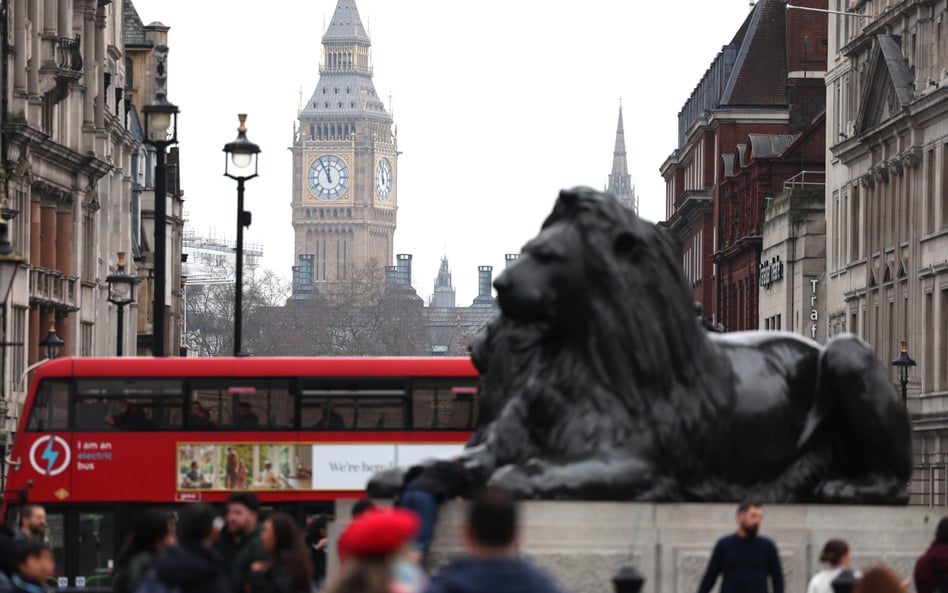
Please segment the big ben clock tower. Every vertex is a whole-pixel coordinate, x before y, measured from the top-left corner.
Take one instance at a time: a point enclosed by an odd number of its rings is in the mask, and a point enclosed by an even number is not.
[[[354,271],[371,264],[381,267],[391,264],[393,256],[393,237],[396,226],[397,180],[397,147],[392,118],[377,95],[372,79],[370,40],[363,26],[354,0],[338,0],[330,23],[322,39],[322,54],[317,87],[301,110],[293,144],[293,179],[292,216],[295,238],[294,294],[299,295],[351,277]]]

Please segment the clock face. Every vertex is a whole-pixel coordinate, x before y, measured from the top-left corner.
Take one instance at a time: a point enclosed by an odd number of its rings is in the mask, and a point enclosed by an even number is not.
[[[383,201],[387,201],[391,195],[392,185],[392,166],[388,159],[383,157],[378,162],[376,170],[375,182],[376,190],[379,200]]]
[[[311,190],[318,198],[326,200],[334,200],[340,198],[347,188],[349,179],[349,170],[344,161],[335,155],[324,155],[315,160],[311,165],[308,176]]]

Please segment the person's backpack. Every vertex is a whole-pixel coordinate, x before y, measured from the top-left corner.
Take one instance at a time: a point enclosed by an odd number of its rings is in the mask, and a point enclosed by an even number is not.
[[[170,584],[163,580],[158,578],[156,570],[153,566],[149,566],[143,575],[134,593],[183,593],[180,583]]]

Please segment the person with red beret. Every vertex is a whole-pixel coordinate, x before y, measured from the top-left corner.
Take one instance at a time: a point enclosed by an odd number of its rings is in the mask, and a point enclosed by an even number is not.
[[[402,508],[372,507],[353,519],[340,536],[337,544],[342,573],[327,589],[327,593],[419,593],[427,583],[419,567],[405,560],[411,549],[412,536],[419,530],[420,520],[415,512]]]

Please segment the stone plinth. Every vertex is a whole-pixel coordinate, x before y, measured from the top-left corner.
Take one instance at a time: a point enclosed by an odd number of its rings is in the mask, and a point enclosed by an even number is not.
[[[558,579],[569,590],[575,593],[612,593],[611,579],[623,564],[633,563],[646,578],[642,593],[695,593],[716,539],[736,529],[736,504],[669,504],[554,501],[530,501],[521,505],[523,553]],[[823,567],[817,560],[826,539],[843,538],[851,544],[854,568],[861,569],[884,562],[904,577],[911,576],[914,563],[932,541],[937,523],[948,511],[917,507],[798,505],[766,505],[761,533],[776,541],[782,559],[787,593],[805,592],[808,578]],[[465,508],[463,503],[449,503],[440,510],[431,557],[437,565],[463,550],[459,533]],[[337,521],[331,526],[330,535],[333,542],[348,522],[352,501],[340,501],[337,505]],[[331,546],[330,579],[336,572],[335,545]]]

